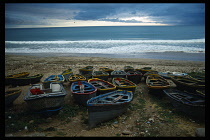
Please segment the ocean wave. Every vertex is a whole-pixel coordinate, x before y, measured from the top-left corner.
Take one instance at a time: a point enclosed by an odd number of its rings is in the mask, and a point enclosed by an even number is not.
[[[52,41],[5,41],[6,44],[63,44],[80,43],[205,43],[205,39],[204,38],[202,39],[197,39],[181,40],[85,40],[69,41],[64,40]]]

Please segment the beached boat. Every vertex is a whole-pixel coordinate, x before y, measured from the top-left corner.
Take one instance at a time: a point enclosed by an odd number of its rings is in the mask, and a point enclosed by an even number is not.
[[[21,89],[11,89],[13,90],[9,89],[11,90],[6,90],[5,93],[5,107],[11,106],[13,103],[13,101],[19,97],[22,91]]]
[[[116,86],[116,89],[125,90],[132,91],[134,95],[136,87],[136,84],[131,81],[124,78],[117,77],[112,79],[112,83]]]
[[[129,71],[125,74],[127,74],[127,79],[135,83],[136,84],[137,84],[141,82],[142,75],[143,76],[141,72],[135,71]]]
[[[77,74],[73,74],[75,75],[70,75],[69,80],[70,83],[77,81],[85,81],[86,79],[83,75]]]
[[[197,89],[196,92],[197,94],[203,97],[205,97],[205,89]]]
[[[93,128],[94,127],[98,124],[102,122],[107,121],[116,117],[120,115],[126,111],[128,106],[132,100],[133,98],[133,93],[130,91],[129,91],[116,90],[111,92],[97,96],[92,98],[87,101],[88,114],[88,118],[89,128]]]
[[[166,71],[168,72],[158,72],[158,74],[164,78],[169,79],[171,79],[171,77],[178,76],[185,76],[189,75],[186,73],[176,72],[172,72]]]
[[[90,79],[89,78],[88,83],[90,83],[97,88],[97,95],[103,94],[116,90],[116,86],[107,81],[97,78],[92,78],[94,79]]]
[[[124,66],[124,71],[126,72],[130,71],[134,71],[134,68],[131,66]]]
[[[143,73],[144,81],[146,81],[148,75],[159,75],[158,72],[159,71],[151,70],[153,71],[149,71],[144,74]]]
[[[172,81],[176,84],[178,89],[183,90],[185,90],[192,93],[196,93],[196,90],[199,89],[204,89],[205,87],[205,83],[203,82],[201,82],[198,80],[187,77],[173,76],[175,77],[171,77]]]
[[[72,93],[74,98],[77,103],[82,105],[85,106],[87,105],[87,100],[89,100],[91,98],[96,96],[97,88],[91,84],[86,81],[75,81],[77,82],[73,82],[71,85],[71,93]]]
[[[100,71],[93,71],[92,76],[93,78],[97,78],[108,81],[109,75],[109,73],[108,72]]]
[[[81,75],[88,74],[92,74],[94,68],[92,67],[94,66],[86,66],[86,67],[79,69],[79,71]]]
[[[73,75],[73,72],[71,68],[70,69],[63,71],[61,75],[65,76],[64,77],[66,82],[70,82],[68,80],[70,75]]]
[[[54,82],[50,83],[50,88],[43,88],[43,85],[41,84],[33,84],[29,89],[24,98],[24,102],[25,100],[30,110],[37,112],[43,111],[60,109],[64,104],[64,99],[66,95],[66,92],[62,84],[58,82]]]
[[[20,73],[11,75],[5,76],[5,85],[7,85],[11,84],[11,80],[14,78],[21,78],[26,77],[30,74],[27,72],[24,72]]]
[[[107,67],[100,67],[99,70],[100,71],[108,72],[109,74],[109,79],[111,76],[111,72],[114,71],[114,70]]]
[[[190,93],[174,89],[165,89],[164,92],[167,96],[174,107],[178,110],[183,112],[192,117],[202,119],[204,120],[205,116],[205,98],[201,96],[197,95],[194,95]]]
[[[147,73],[145,72],[153,71],[152,68],[153,67],[142,67],[144,68],[136,69],[134,70],[141,72],[143,74]]]
[[[10,79],[10,84],[13,86],[22,86],[32,84],[39,83],[41,78],[43,77],[43,74],[36,74],[38,75],[24,77],[18,78],[14,78]]]
[[[193,78],[191,79],[198,80],[200,82],[206,83],[205,82],[205,72],[192,72],[188,74],[188,77]]]
[[[127,78],[126,77],[126,72],[122,70],[115,70],[111,72],[111,76],[112,78],[117,77]]]
[[[63,75],[52,75],[48,77],[43,81],[43,84],[44,88],[49,88],[50,87],[50,83],[54,82],[58,82],[62,84],[63,84],[63,83],[65,79]]]
[[[163,92],[164,89],[170,88],[170,84],[167,80],[162,77],[158,75],[148,75],[146,81],[146,83],[150,93],[154,93],[153,94],[161,96],[164,95]]]

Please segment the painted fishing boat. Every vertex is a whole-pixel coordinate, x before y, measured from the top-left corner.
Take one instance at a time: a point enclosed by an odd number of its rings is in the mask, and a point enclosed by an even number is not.
[[[153,67],[144,67],[140,69],[134,69],[137,71],[142,72],[140,73],[144,74],[149,71],[153,71],[152,68]]]
[[[178,89],[183,90],[185,90],[192,93],[196,93],[196,90],[199,89],[204,89],[205,87],[205,83],[203,82],[201,82],[198,80],[187,77],[173,76],[175,77],[171,77],[172,81],[176,84]]]
[[[132,91],[134,95],[136,87],[136,84],[129,80],[124,78],[117,77],[112,79],[112,83],[116,86],[116,89],[125,90]]]
[[[158,72],[159,71],[151,70],[153,71],[149,71],[144,74],[143,73],[144,81],[146,81],[148,75],[159,75]]]
[[[192,72],[188,74],[189,77],[193,79],[198,80],[200,82],[206,83],[205,82],[205,72]]]
[[[116,117],[127,111],[127,108],[133,98],[133,93],[130,91],[129,91],[116,90],[111,92],[97,96],[92,98],[87,101],[88,114],[88,118],[89,128],[93,128],[94,127],[98,124],[102,122],[107,121]]]
[[[146,81],[147,86],[149,90],[149,93],[152,93],[159,96],[163,96],[164,95],[163,92],[164,89],[170,88],[170,84],[167,80],[162,77],[158,75],[148,75]]]
[[[44,88],[49,88],[50,87],[50,83],[54,82],[58,82],[62,84],[63,84],[63,83],[65,79],[63,75],[52,75],[48,77],[43,81],[43,84]]]
[[[114,70],[107,67],[100,67],[99,70],[100,71],[108,72],[109,74],[109,79],[111,76],[111,72],[114,71]]]
[[[61,75],[65,76],[64,77],[66,82],[70,82],[68,80],[70,75],[73,75],[73,72],[71,68],[70,69],[63,71]]]
[[[73,82],[71,85],[71,93],[72,93],[75,100],[78,104],[85,106],[87,105],[87,100],[89,100],[91,98],[96,96],[97,88],[91,84],[86,81],[75,81],[77,82]]]
[[[69,78],[69,82],[71,83],[77,81],[85,81],[86,79],[83,75],[77,74],[73,74],[75,75],[71,75]]]
[[[92,76],[94,77],[92,78],[97,78],[108,81],[109,75],[109,73],[108,72],[100,71],[93,71]]]
[[[202,119],[204,120],[205,116],[205,98],[201,96],[197,95],[194,95],[190,93],[174,89],[165,89],[164,92],[167,96],[174,107],[178,110],[183,112],[192,117]]]
[[[112,78],[119,77],[126,78],[126,72],[122,70],[116,70],[111,72],[111,76]]]
[[[130,71],[134,71],[134,68],[131,66],[124,66],[124,71],[126,72]]]
[[[13,103],[13,101],[19,97],[22,91],[21,89],[11,89],[13,90],[9,89],[11,90],[6,90],[5,93],[5,107],[11,106]]]
[[[11,83],[10,79],[11,80],[14,78],[21,78],[26,77],[30,74],[27,72],[24,72],[20,73],[11,75],[5,76],[5,85],[7,85],[11,84]]]
[[[92,67],[94,66],[86,66],[86,67],[79,69],[79,71],[81,75],[88,74],[92,74],[94,68]]]
[[[39,83],[41,78],[43,77],[43,74],[36,74],[38,75],[24,77],[20,78],[14,78],[10,79],[10,84],[13,86],[22,86],[32,84]]]
[[[40,112],[59,109],[64,105],[64,99],[66,95],[66,92],[62,84],[58,82],[53,82],[51,83],[50,84],[50,88],[43,88],[43,85],[41,84],[34,84],[30,87],[28,91],[24,97],[24,102],[25,100],[30,110],[37,112]]]
[[[189,75],[186,73],[176,72],[172,72],[168,71],[166,72],[158,72],[158,74],[164,78],[169,79],[171,79],[171,77],[178,76],[185,76]]]
[[[89,79],[88,82],[89,83],[91,84],[97,88],[97,96],[103,94],[116,90],[116,86],[107,81],[97,78],[92,78],[94,79]]]
[[[125,74],[127,74],[127,79],[131,81],[136,84],[140,83],[143,75],[142,74],[141,72],[135,71],[129,71]]]

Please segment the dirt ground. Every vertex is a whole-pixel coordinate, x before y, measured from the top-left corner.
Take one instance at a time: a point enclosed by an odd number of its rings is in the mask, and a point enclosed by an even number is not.
[[[148,89],[143,78],[141,83],[137,84],[136,92],[134,93],[134,97],[127,111],[118,117],[103,123],[92,129],[88,129],[87,118],[88,114],[87,110],[83,107],[77,112],[76,116],[63,120],[59,119],[60,115],[65,109],[61,110],[58,115],[53,115],[45,119],[46,121],[37,125],[32,131],[27,129],[27,126],[15,132],[5,132],[5,136],[10,137],[15,137],[17,136],[22,137],[26,136],[31,137],[37,136],[46,137],[195,137],[195,128],[205,128],[205,122],[196,120],[174,109],[166,97],[160,98],[154,96],[148,93]],[[179,70],[176,66],[177,62],[168,61],[157,66],[158,62],[152,63],[143,63],[136,61],[131,63],[122,60],[114,63],[111,59],[102,60],[94,59],[90,59],[87,64],[79,58],[69,59],[68,65],[62,65],[67,62],[67,58],[59,59],[47,60],[47,58],[40,58],[28,57],[30,60],[30,64],[27,60],[20,56],[7,56],[5,62],[5,71],[6,75],[17,72],[28,71],[35,73],[42,72],[44,76],[41,81],[52,74],[59,74],[68,68],[74,68],[73,72],[78,73],[77,69],[93,63],[97,70],[100,66],[108,66],[117,69],[122,69],[126,65],[134,66],[136,68],[140,66],[152,66],[158,70],[170,70],[170,66],[174,68],[173,70]],[[14,87],[17,88],[21,88],[23,93],[14,101],[13,106],[5,110],[5,113],[17,113],[29,111],[27,104],[23,99],[30,86]],[[179,68],[180,72],[187,71],[198,70],[206,65],[199,63],[193,63],[186,65],[180,63]],[[73,97],[70,91],[70,87],[69,83],[65,82],[64,87],[67,93],[65,100],[65,105],[72,106],[78,106],[74,101]],[[28,119],[25,125],[32,124],[36,121],[33,119]],[[5,86],[5,90],[12,88],[9,86]],[[11,115],[10,118],[6,118],[4,120],[13,119]],[[9,124],[5,124],[6,127]]]

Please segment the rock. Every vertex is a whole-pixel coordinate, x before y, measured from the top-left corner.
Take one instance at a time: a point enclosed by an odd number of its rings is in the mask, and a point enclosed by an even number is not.
[[[149,118],[149,120],[147,121],[154,122],[154,118]]]
[[[29,123],[29,124],[34,123],[34,120],[30,120]]]
[[[15,135],[11,134],[5,134],[5,137],[13,137]]]
[[[125,130],[121,133],[124,135],[131,135],[132,133],[132,132],[128,130]]]
[[[205,137],[205,128],[196,128],[196,129],[195,133],[196,137]]]
[[[144,136],[146,134],[144,132],[140,132],[140,136]]]
[[[113,124],[114,127],[117,128],[120,126],[117,124]]]

